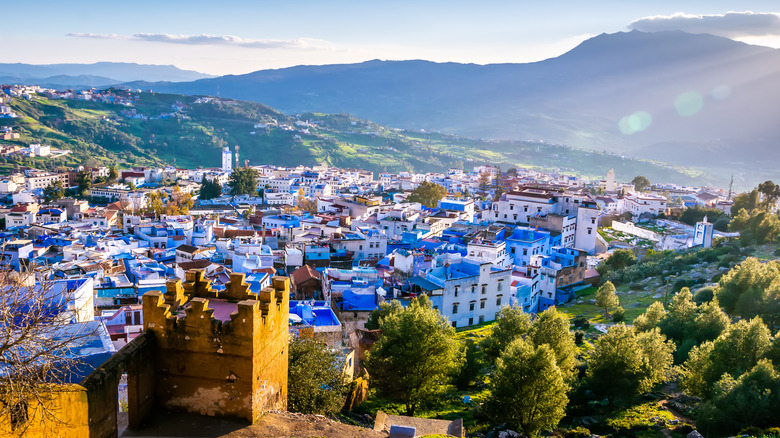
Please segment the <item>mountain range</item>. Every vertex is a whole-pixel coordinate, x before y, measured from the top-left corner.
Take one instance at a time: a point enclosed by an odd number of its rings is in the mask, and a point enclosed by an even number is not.
[[[708,168],[712,172],[736,172],[738,179],[757,168],[772,174],[780,152],[775,146],[780,138],[780,129],[774,108],[780,99],[780,50],[751,45],[707,34],[690,34],[677,31],[648,33],[633,31],[595,36],[559,57],[533,63],[480,65],[421,61],[371,61],[355,64],[294,67],[176,83],[132,83],[128,85],[166,92],[219,96],[262,102],[289,114],[310,111],[354,114],[389,126],[439,131],[480,138],[503,139],[539,139],[586,149],[605,150],[681,164]]]
[[[180,69],[172,65],[147,65],[132,63],[100,62],[91,64],[54,64],[40,65],[16,63],[0,63],[0,83],[18,83],[56,88],[106,87],[132,81],[168,82],[189,81],[213,77],[199,72]]]

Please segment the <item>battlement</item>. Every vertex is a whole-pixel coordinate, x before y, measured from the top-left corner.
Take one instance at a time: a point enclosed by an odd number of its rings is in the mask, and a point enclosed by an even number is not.
[[[263,411],[270,409],[285,409],[287,388],[287,354],[290,282],[287,277],[273,277],[272,285],[255,294],[250,292],[244,274],[234,273],[224,292],[214,291],[202,271],[187,271],[184,284],[179,280],[167,282],[166,292],[150,291],[143,295],[144,323],[148,332],[153,334],[156,342],[157,398],[166,408],[210,415],[233,416],[255,421]],[[214,317],[214,309],[209,308],[209,299],[223,301],[241,299],[227,321],[221,321]]]

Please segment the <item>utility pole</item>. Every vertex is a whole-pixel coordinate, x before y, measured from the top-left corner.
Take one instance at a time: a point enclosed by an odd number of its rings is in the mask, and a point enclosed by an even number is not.
[[[733,175],[732,173],[729,187],[729,191],[727,200],[731,200],[732,193],[733,181]]]

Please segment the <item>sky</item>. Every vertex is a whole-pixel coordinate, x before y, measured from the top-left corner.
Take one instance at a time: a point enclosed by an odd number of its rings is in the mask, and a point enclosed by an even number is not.
[[[780,6],[776,0],[746,0],[740,1],[700,0],[696,1],[578,0],[540,1],[535,0],[477,1],[444,0],[388,1],[295,0],[277,1],[136,0],[132,2],[63,0],[46,1],[30,0],[3,4],[0,62],[19,62],[28,64],[115,62],[170,65],[215,75],[233,74],[298,65],[315,65],[359,62],[373,59],[394,60],[421,59],[439,62],[490,63],[533,62],[561,55],[586,39],[599,34],[633,30],[649,31],[672,30],[712,33],[750,43],[780,48]]]

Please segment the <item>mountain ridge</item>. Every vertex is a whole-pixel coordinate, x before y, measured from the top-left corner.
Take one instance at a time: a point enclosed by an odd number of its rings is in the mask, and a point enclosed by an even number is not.
[[[750,152],[759,157],[766,153],[776,154],[766,145],[780,139],[780,132],[770,112],[780,95],[780,50],[747,44],[707,34],[690,34],[678,31],[649,33],[633,31],[598,35],[557,57],[531,63],[473,64],[373,60],[360,63],[319,66],[299,66],[186,82],[131,85],[163,92],[216,95],[265,103],[288,114],[310,111],[353,114],[389,126],[411,129],[430,129],[472,137],[500,139],[540,139],[586,149],[604,149],[627,154],[647,154],[655,145],[675,143],[681,148],[705,151],[708,142],[728,143],[723,157],[702,156],[709,163],[744,156],[743,143],[752,144]],[[651,123],[627,134],[619,129],[624,119],[642,111],[651,116]],[[680,115],[674,101],[694,92],[702,107],[691,114]],[[676,161],[685,166],[693,163]]]

